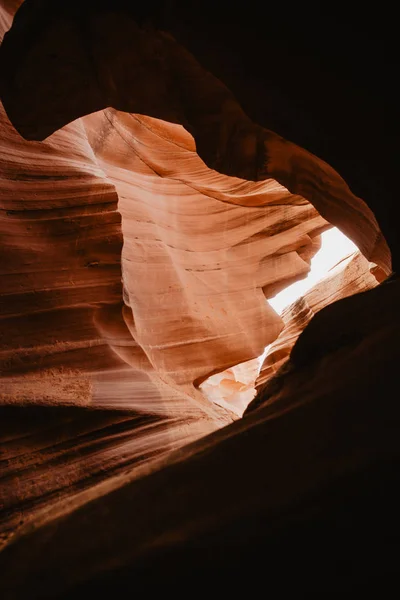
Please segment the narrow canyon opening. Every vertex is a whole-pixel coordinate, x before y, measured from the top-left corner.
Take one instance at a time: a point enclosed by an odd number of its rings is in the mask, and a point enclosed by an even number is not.
[[[330,270],[334,268],[342,260],[358,251],[358,247],[335,226],[321,234],[321,248],[311,260],[310,270],[305,278],[289,286],[268,300],[269,304],[280,314],[291,304],[302,296],[322,279],[328,275]]]
[[[290,307],[303,298],[305,294],[329,277],[332,272],[340,273],[352,259],[362,258],[356,245],[337,228],[333,227],[321,234],[321,247],[311,260],[310,269],[306,277],[288,286],[273,297],[266,301],[281,315],[286,311],[290,311]],[[205,396],[211,401],[225,408],[241,417],[249,404],[257,393],[257,383],[263,364],[274,345],[273,343],[267,346],[262,355],[257,358],[239,364],[209,377],[199,386]],[[308,322],[308,320],[303,323],[302,331]],[[331,300],[328,304],[336,300],[334,295]]]

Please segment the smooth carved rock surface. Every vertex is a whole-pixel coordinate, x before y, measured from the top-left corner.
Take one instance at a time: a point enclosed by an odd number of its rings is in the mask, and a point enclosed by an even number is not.
[[[376,265],[368,262],[360,253],[356,252],[343,260],[330,270],[326,277],[314,286],[305,294],[285,309],[281,315],[285,325],[278,337],[269,348],[257,379],[256,387],[263,385],[275,374],[288,358],[296,340],[316,313],[326,306],[340,299],[375,287],[378,283],[382,274]]]
[[[138,369],[132,377],[136,394],[157,405],[158,399],[175,394],[168,384],[186,386],[185,393],[204,406],[204,402],[191,383],[199,383],[213,372],[256,357],[279,334],[280,319],[265,305],[261,288],[267,296],[306,271],[316,244],[311,239],[327,224],[301,196],[291,194],[267,175],[274,175],[294,191],[301,191],[335,223],[338,210],[349,214],[341,223],[344,231],[354,228],[350,214],[358,214],[357,231],[350,231],[364,252],[388,272],[391,258],[369,207],[352,195],[341,178],[323,162],[272,133],[252,125],[225,86],[208,73],[169,36],[141,29],[129,17],[117,31],[121,14],[102,14],[93,17],[91,44],[106,89],[114,68],[113,93],[122,107],[130,110],[132,101],[137,109],[183,123],[194,135],[194,140],[182,127],[108,109],[84,120],[90,139],[90,149],[81,120],[74,122],[42,144],[23,143],[5,118],[4,156],[5,200],[19,213],[5,214],[4,228],[14,214],[13,228],[20,228],[27,209],[36,211],[30,223],[22,226],[22,232],[31,231],[33,254],[28,260],[31,274],[37,261],[44,273],[29,283],[24,268],[25,239],[10,241],[12,260],[6,255],[5,265],[21,274],[6,292],[13,316],[5,326],[5,371],[39,369],[48,373],[50,381],[54,369],[70,368],[69,375],[76,379],[76,370],[96,372],[127,364]],[[28,1],[16,18],[15,38],[11,29],[2,47],[3,64],[8,74],[1,90],[13,122],[28,136],[31,127],[49,127],[45,135],[72,118],[69,98],[80,115],[83,88],[86,101],[91,101],[91,70],[87,85],[75,88],[74,75],[87,63],[79,34],[65,7],[65,21],[47,19],[44,26],[48,33],[37,42],[34,28],[29,31],[30,58],[22,58],[27,47],[20,47],[14,58],[24,64],[16,86],[9,54],[32,15]],[[124,394],[106,392],[105,382],[83,376],[81,403],[88,404],[89,388],[95,391],[92,405],[125,405]],[[68,76],[63,72],[64,56],[55,52],[58,67],[48,72],[42,53],[47,43],[55,47],[72,28],[74,34],[63,50],[75,56]],[[126,79],[127,65],[118,65],[124,47],[124,61],[138,60],[135,68],[146,69],[147,83],[136,90],[134,75]],[[116,201],[122,214],[124,234],[123,269],[126,308],[119,289],[119,256],[122,240]],[[206,168],[195,152],[195,141],[198,153],[221,172],[266,180],[258,183],[226,178]],[[22,109],[31,92],[40,95],[43,76],[48,82],[45,113],[37,95]],[[62,194],[50,206],[65,212],[47,216],[49,191]],[[53,250],[58,228],[62,236],[60,264]],[[172,73],[180,92],[177,100],[166,83]],[[70,146],[76,148],[73,163],[63,168]],[[60,83],[72,85],[68,93],[52,94]],[[9,333],[15,325],[24,333],[24,343]],[[51,288],[68,286],[67,300]],[[62,303],[73,303],[73,310],[55,308]],[[35,303],[35,321],[29,317],[30,303]],[[27,64],[33,57],[42,70],[34,75],[35,64]],[[87,216],[87,204],[94,205],[95,216]],[[54,400],[63,402],[64,386]],[[18,313],[18,299],[28,304]],[[82,293],[72,299],[69,287]],[[49,162],[34,157],[43,151]],[[24,386],[14,394],[18,398],[24,395]],[[137,234],[139,221],[145,240]],[[14,402],[13,392],[4,398]],[[38,222],[47,217],[45,227]]]
[[[3,289],[2,370],[6,376],[2,402],[72,403],[123,408],[147,401],[147,409],[165,411],[165,398],[180,403],[180,398],[168,384],[186,386],[185,391],[206,410],[210,410],[192,384],[214,372],[258,356],[280,331],[281,321],[264,301],[264,294],[271,295],[287,282],[307,272],[314,249],[312,238],[328,225],[307,201],[291,194],[273,180],[257,183],[227,178],[207,168],[195,152],[193,139],[182,127],[109,110],[69,125],[43,143],[24,142],[4,117],[2,148],[4,259]],[[122,303],[120,260],[123,239],[117,202],[123,218],[124,245],[122,259],[126,307]],[[127,364],[131,367],[131,385],[112,385]],[[37,376],[29,375],[39,370],[43,387],[38,392]],[[76,386],[83,392],[74,396],[67,390]],[[107,371],[116,371],[107,381]],[[33,389],[27,400],[27,386]]]
[[[316,313],[326,306],[340,299],[372,288],[385,279],[385,275],[379,267],[367,261],[358,251],[342,259],[338,264],[331,268],[328,274],[301,297],[283,310],[281,316],[284,322],[284,328],[276,339],[259,358],[238,365],[210,377],[200,385],[200,388],[210,400],[235,412],[238,416],[242,416],[247,407],[256,394],[269,379],[274,376],[288,359],[291,351],[298,337]]]
[[[312,239],[329,226],[308,201],[290,193],[274,181],[255,183],[227,177],[207,168],[196,154],[193,139],[179,126],[162,123],[153,119],[108,110],[85,118],[90,141],[102,168],[114,183],[119,197],[124,243],[122,255],[122,269],[126,303],[131,307],[134,318],[133,335],[163,379],[182,384],[202,381],[211,373],[259,356],[268,341],[275,339],[281,328],[281,320],[265,301],[293,280],[306,274],[315,248]]]
[[[309,261],[318,247],[318,234],[329,225],[305,199],[293,195],[273,180],[257,183],[226,177],[208,168],[196,154],[193,138],[180,126],[108,109],[68,125],[43,142],[27,142],[17,134],[2,109],[0,150],[1,168],[2,295],[1,300],[1,403],[5,405],[48,405],[52,434],[47,437],[33,425],[29,435],[11,434],[4,418],[6,433],[2,479],[5,486],[1,527],[5,541],[27,521],[65,499],[83,497],[82,502],[99,492],[90,489],[128,465],[131,471],[144,450],[148,467],[159,452],[170,451],[231,421],[233,417],[212,404],[192,385],[212,373],[259,355],[281,330],[281,321],[264,299],[309,270]],[[125,433],[119,434],[121,416],[110,417],[105,426],[98,427],[96,414],[82,412],[81,443],[72,424],[50,410],[55,406],[125,409],[160,420],[157,427],[138,428],[136,419],[124,423]],[[12,17],[3,13],[3,27],[10,27]],[[30,470],[35,467],[36,476],[31,480]]]
[[[264,129],[250,120],[225,85],[202,67],[170,34],[140,26],[134,20],[135,10],[107,5],[95,9],[93,3],[72,2],[58,7],[53,3],[28,0],[17,14],[13,28],[5,37],[0,56],[4,77],[1,93],[9,117],[21,134],[30,139],[43,139],[72,120],[108,106],[131,113],[145,114],[182,125],[193,135],[198,153],[208,166],[222,173],[253,180],[275,179],[295,194],[300,194],[314,204],[321,215],[351,238],[367,258],[377,264],[389,275],[391,268],[391,255],[373,213],[363,201],[354,195],[337,172],[323,161],[268,129]]]
[[[24,525],[37,522],[45,514],[56,509],[63,503],[72,504],[75,508],[156,468],[157,462],[172,451],[216,429],[219,425],[200,412],[196,413],[183,407],[172,416],[143,411],[91,410],[80,407],[50,406],[0,406],[1,427],[0,432],[1,457],[0,464],[0,548],[10,543]]]
[[[335,332],[335,323],[342,318],[340,305],[333,321],[316,320],[331,346],[318,345],[314,326],[296,345],[290,362],[301,366],[277,400],[290,407],[301,397],[300,419],[285,430],[287,420],[271,422],[268,407],[261,446],[251,434],[259,422],[244,420],[174,457],[184,468],[172,466],[171,493],[158,523],[151,522],[171,471],[148,479],[144,476],[169,464],[169,453],[233,421],[234,416],[206,400],[196,386],[212,373],[258,356],[278,335],[284,324],[264,300],[306,273],[319,244],[319,232],[336,223],[386,275],[391,271],[390,253],[373,214],[327,163],[249,120],[228,89],[167,34],[139,26],[129,15],[104,13],[69,12],[77,3],[65,3],[61,19],[52,3],[27,0],[1,50],[1,92],[7,112],[1,110],[0,163],[1,304],[0,333],[2,445],[1,479],[3,512],[0,526],[4,542],[12,542],[7,582],[26,597],[31,575],[28,557],[45,556],[43,587],[52,595],[49,572],[62,568],[57,551],[66,552],[65,568],[73,574],[67,585],[80,584],[87,564],[95,575],[108,551],[114,552],[125,527],[113,523],[115,507],[104,500],[105,513],[111,515],[101,539],[97,510],[102,498],[119,487],[129,498],[117,507],[126,525],[126,507],[134,511],[128,483],[138,479],[137,511],[133,523],[140,533],[128,556],[137,556],[152,543],[145,537],[171,521],[171,540],[192,531],[194,522],[222,523],[230,502],[245,514],[256,498],[279,505],[287,490],[272,462],[260,479],[260,470],[247,470],[254,456],[284,456],[291,430],[308,440],[310,428],[306,405],[313,404],[311,422],[326,425],[312,430],[324,451],[328,428],[318,394],[325,380],[316,367],[315,358],[349,343]],[[357,402],[349,427],[365,392],[370,402],[365,423],[369,432],[375,391],[369,360],[382,343],[384,352],[376,367],[381,372],[396,359],[395,330],[388,322],[395,311],[386,294],[392,285],[371,298],[389,306],[372,327],[367,318],[341,359],[326,359],[335,384],[329,390],[329,406],[342,397],[341,411],[353,392]],[[87,515],[82,548],[88,562],[62,537],[81,530],[80,515]],[[3,32],[9,29],[18,2],[2,2],[0,21]],[[282,473],[290,473],[313,459],[306,449],[295,463],[284,463]],[[390,434],[383,446],[366,450],[357,465],[364,467],[373,452],[392,451]],[[389,402],[377,420],[377,427],[396,426]],[[324,463],[304,474],[305,486],[326,476]],[[356,388],[346,365],[353,356],[362,388]],[[55,518],[61,517],[60,545],[51,528]],[[361,335],[367,338],[371,354],[356,346]],[[16,582],[15,567],[22,564],[26,578]],[[41,525],[46,540],[55,539],[57,553],[41,539]],[[302,371],[301,352],[313,364]],[[344,312],[343,323],[353,324],[353,313]],[[347,470],[338,450],[338,472]],[[346,428],[344,437],[351,456],[351,441]],[[273,429],[270,451],[263,445]],[[186,517],[177,496],[191,513]],[[300,492],[293,483],[290,498]],[[123,543],[118,561],[125,562]],[[316,381],[310,398],[309,381]],[[210,508],[219,496],[215,513]],[[181,476],[191,479],[183,486]]]
[[[124,593],[135,590],[162,589],[171,584],[186,591],[189,583],[209,589],[211,579],[224,589],[235,590],[240,582],[248,589],[260,589],[267,563],[269,584],[284,589],[330,590],[357,589],[366,582],[384,584],[387,577],[396,581],[398,572],[396,548],[400,529],[398,515],[398,476],[400,411],[398,402],[399,318],[400,284],[397,279],[324,308],[319,312],[294,346],[292,369],[281,377],[280,386],[268,398],[260,396],[258,408],[230,425],[166,458],[162,469],[73,510],[67,505],[57,512],[44,514],[36,527],[27,527],[0,556],[4,576],[0,582],[5,598],[23,598],[29,589],[39,597],[87,597],[88,590]],[[339,316],[346,325],[347,340],[337,326]],[[335,337],[336,344],[330,346],[325,343]]]
[[[1,282],[0,355],[1,373],[0,404],[16,406],[1,412],[1,507],[0,529],[5,542],[27,520],[67,498],[77,497],[84,489],[90,488],[95,496],[95,485],[127,468],[133,473],[144,460],[148,466],[160,453],[174,449],[230,421],[226,415],[216,415],[211,406],[199,406],[160,381],[145,355],[129,332],[123,316],[132,323],[131,310],[122,304],[121,263],[122,235],[115,188],[98,166],[81,122],[71,124],[42,143],[26,142],[18,135],[2,111],[0,148],[1,200]],[[59,415],[53,408],[65,406],[127,408],[136,416],[110,413],[108,417],[89,411],[71,413],[64,409]],[[136,370],[114,350],[119,344],[136,359]],[[45,405],[49,407],[26,415],[16,410],[18,406]]]
[[[86,138],[84,125],[79,121],[42,143],[23,142],[4,117],[3,155],[3,243],[4,261],[3,286],[2,375],[41,370],[50,380],[55,368],[67,376],[121,368],[126,363],[142,374],[140,379],[159,392],[150,381],[154,370],[170,385],[191,385],[216,371],[258,356],[281,330],[281,320],[265,302],[265,296],[271,296],[295,278],[306,274],[315,248],[312,238],[329,225],[306,200],[291,194],[273,180],[256,184],[222,176],[206,167],[194,151],[191,137],[180,127],[111,111],[88,117],[85,122],[97,160]],[[103,404],[100,381],[82,374],[84,392],[75,403]],[[54,402],[71,403],[73,399],[58,397],[54,386]],[[3,392],[3,401],[14,402],[12,393]],[[125,306],[122,305],[121,252]],[[117,201],[122,215],[124,250]],[[172,142],[170,128],[178,129]],[[15,390],[17,400],[22,392]]]

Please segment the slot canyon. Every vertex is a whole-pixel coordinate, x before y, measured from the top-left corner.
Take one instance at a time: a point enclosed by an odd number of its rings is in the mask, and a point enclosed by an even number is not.
[[[393,589],[400,575],[399,464],[400,453],[399,358],[400,255],[397,162],[396,20],[394,13],[364,6],[357,12],[330,4],[320,7],[176,0],[0,0],[0,597],[5,600],[45,598],[78,599],[100,594],[124,598],[136,593],[213,594],[317,594],[323,597]],[[277,297],[306,278],[327,238],[338,247],[341,232],[353,244],[325,272],[278,309]]]

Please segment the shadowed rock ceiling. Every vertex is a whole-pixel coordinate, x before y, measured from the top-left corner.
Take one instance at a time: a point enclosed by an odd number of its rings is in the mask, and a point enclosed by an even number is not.
[[[27,0],[23,3],[1,0],[0,94],[1,312],[0,318],[1,516],[5,598],[82,596],[103,589],[123,594],[148,581],[150,571],[169,579],[176,561],[183,562],[187,578],[204,572],[211,578],[218,562],[222,579],[274,555],[275,577],[283,546],[291,545],[290,570],[304,532],[297,523],[309,523],[309,537],[334,553],[339,541],[334,524],[369,495],[376,505],[378,489],[386,489],[395,503],[393,465],[398,458],[397,362],[399,245],[393,163],[397,145],[390,125],[394,114],[390,73],[394,59],[385,21],[365,12],[354,20],[333,8],[312,23],[307,12],[265,7],[265,16],[233,6],[217,15],[205,2],[114,2]],[[279,316],[266,300],[305,275],[320,245],[320,234],[335,225],[360,249]],[[269,347],[254,387],[258,392],[240,420],[229,402],[214,404],[202,391],[209,375],[224,372],[227,395],[253,389],[233,376],[235,365],[257,359]],[[361,556],[349,571],[330,562],[328,567],[313,553],[321,579],[354,586],[360,580]],[[364,544],[367,504],[344,530],[358,549]],[[372,523],[373,536],[387,549],[386,526]],[[295,565],[303,586],[310,585],[302,561]]]

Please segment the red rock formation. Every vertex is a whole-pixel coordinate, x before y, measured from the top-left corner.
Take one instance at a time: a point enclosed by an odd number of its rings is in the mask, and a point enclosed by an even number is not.
[[[257,184],[233,178],[228,179],[207,168],[194,151],[193,140],[181,127],[109,111],[92,116],[69,126],[42,143],[22,141],[4,117],[3,160],[4,187],[3,249],[7,271],[3,275],[2,334],[3,338],[1,403],[5,404],[83,405],[155,413],[164,419],[160,433],[148,429],[146,443],[157,452],[166,446],[171,449],[232,420],[220,413],[192,385],[210,374],[257,355],[279,334],[281,320],[264,300],[306,271],[316,247],[315,236],[328,225],[307,201],[292,195],[273,181]],[[45,461],[33,496],[24,492],[23,509],[11,493],[5,505],[9,508],[2,526],[9,532],[21,509],[25,519],[33,517],[50,501],[58,502],[63,494],[75,496],[90,483],[98,466],[88,467],[85,453],[79,459],[82,471],[71,470],[69,455],[62,459],[63,483],[51,471],[51,461]],[[15,475],[13,454],[8,455],[10,463],[3,476],[22,493],[25,468]],[[103,472],[108,477],[141,449],[129,442],[126,460],[113,454],[113,466]],[[21,461],[29,469],[34,445]],[[121,282],[120,255],[121,249],[125,305]],[[117,198],[122,215],[123,249]],[[84,137],[86,129],[97,158]],[[105,429],[103,442],[112,445]],[[135,420],[128,436],[135,434]],[[109,130],[103,125],[113,120]],[[55,420],[54,431],[61,427]]]
[[[32,393],[31,402],[88,404],[97,406],[134,407],[136,397],[155,406],[158,398],[175,397],[162,382],[187,386],[184,391],[207,409],[201,396],[191,385],[216,371],[259,355],[280,331],[280,320],[264,302],[262,291],[270,296],[286,283],[306,271],[313,252],[312,239],[327,224],[304,199],[290,194],[272,180],[256,184],[236,179],[229,180],[206,168],[194,151],[193,139],[180,127],[109,111],[86,118],[92,149],[88,145],[82,123],[78,121],[40,144],[23,142],[5,118],[3,142],[4,208],[14,211],[5,215],[3,225],[12,240],[4,245],[6,263],[11,273],[6,282],[4,337],[3,372],[14,376],[7,384],[3,402],[23,400],[27,385],[37,387],[31,376],[16,381],[14,373],[40,370],[41,386],[46,381],[48,392]],[[124,226],[124,265],[125,299],[132,309],[122,306],[119,261],[122,239],[116,207],[118,189]],[[130,388],[114,387],[115,375],[92,374],[115,369],[116,376],[127,362],[132,367]],[[77,384],[83,392],[74,398],[64,390]],[[28,230],[34,254],[26,261]],[[24,340],[11,333],[17,326]],[[15,269],[21,276],[11,276]]]
[[[315,249],[310,238],[325,227],[325,222],[300,196],[293,196],[271,179],[255,184],[241,180],[228,180],[204,167],[194,151],[193,139],[178,127],[109,111],[85,119],[98,163],[87,143],[80,121],[55,136],[79,136],[80,154],[74,158],[72,177],[89,172],[98,191],[91,201],[101,205],[100,222],[109,219],[103,208],[104,200],[113,214],[115,233],[107,226],[94,232],[99,242],[82,240],[79,221],[74,219],[67,253],[63,248],[62,259],[81,270],[78,278],[65,270],[67,281],[79,285],[87,301],[73,298],[74,310],[64,322],[68,333],[46,338],[40,318],[45,307],[40,298],[42,284],[36,280],[37,326],[30,334],[18,315],[28,349],[22,348],[18,337],[10,342],[6,332],[5,343],[12,358],[5,357],[5,369],[12,372],[19,357],[27,370],[38,368],[52,374],[52,369],[68,366],[75,378],[78,363],[80,372],[117,368],[121,363],[115,356],[108,362],[109,345],[118,356],[147,376],[132,375],[132,381],[141,380],[137,391],[147,399],[165,395],[164,383],[187,385],[185,392],[205,406],[192,384],[203,380],[211,373],[258,356],[279,332],[279,318],[264,304],[261,287],[268,296],[308,269],[307,263]],[[136,109],[152,114],[161,112],[163,117],[184,122],[194,133],[199,154],[223,172],[264,180],[270,172],[295,190],[300,190],[335,222],[339,211],[356,211],[364,225],[351,232],[365,253],[388,270],[389,257],[373,216],[363,202],[355,198],[334,171],[307,152],[252,124],[223,85],[200,67],[195,60],[169,37],[144,31],[128,18],[116,39],[108,17],[119,23],[121,16],[100,14],[93,22],[94,31],[106,36],[100,48],[95,34],[92,38],[107,87],[107,70],[114,68],[122,44],[134,44],[125,58],[130,61],[136,51],[147,62],[156,45],[172,68],[183,90],[177,106],[172,96],[155,92],[151,85],[164,87],[172,71],[164,72],[156,60],[137,96],[117,69],[113,86],[121,97],[118,103],[129,109],[132,98]],[[64,122],[71,118],[70,109],[83,113],[81,92],[70,90],[69,94],[48,97],[46,115],[40,113],[40,102],[31,103],[18,127],[29,135],[29,121],[50,131],[49,118]],[[118,309],[118,242],[118,216],[113,203],[116,199],[114,183],[118,192],[125,225],[124,263],[132,261],[131,252],[142,253],[142,266],[135,271],[124,268],[125,298],[134,310]],[[162,207],[173,193],[180,206],[189,206],[183,196],[190,191],[192,206],[187,214],[171,215],[174,225],[169,224],[165,207],[162,225],[157,222]],[[157,255],[166,284],[157,293],[143,266],[149,264],[149,251]],[[22,101],[10,104],[12,95],[18,92],[8,64],[8,81],[3,96],[15,124],[21,116]],[[76,39],[77,32],[65,14],[67,21],[49,20],[53,45],[72,27]],[[104,284],[103,270],[109,273],[112,263],[117,269],[113,275],[114,297],[93,287],[93,279]],[[22,31],[31,18],[27,4],[16,19],[16,31]],[[106,398],[98,381],[92,404],[115,404],[114,399]],[[64,77],[61,57],[53,84],[73,84],[73,75]],[[135,241],[136,221],[149,222],[144,231],[146,241]],[[51,332],[59,315],[51,303],[51,315],[42,316]],[[34,52],[36,34],[32,31],[28,63],[42,49],[41,42]],[[92,195],[89,179],[85,187],[74,186],[74,194]],[[43,71],[34,80],[35,93],[39,93],[41,77],[51,77],[42,63]],[[259,147],[267,148],[268,168],[260,166]],[[53,161],[46,177],[60,177],[58,164]],[[2,49],[5,58],[14,42],[8,33]],[[87,279],[96,299],[88,306],[86,284]],[[24,86],[27,99],[33,75],[33,64]],[[55,146],[53,141],[37,146],[27,145],[47,152]],[[263,210],[277,203],[291,206],[291,213],[286,209]],[[201,214],[202,222],[189,226],[188,217]],[[354,221],[350,217],[341,222],[344,230],[352,229]],[[90,348],[83,359],[73,351],[82,346]],[[12,175],[21,168],[11,162],[5,166]],[[16,195],[21,193],[14,179],[8,188]],[[132,203],[132,198],[147,194],[148,201]],[[72,39],[67,52],[80,52]],[[85,101],[91,101],[90,85],[85,87]],[[39,209],[40,185],[33,193]],[[326,185],[321,196],[318,180],[322,177]],[[74,108],[61,100],[75,97]],[[42,239],[39,253],[46,253],[46,243]],[[214,290],[216,304],[210,303],[210,289]],[[55,264],[55,271],[63,273],[63,264]],[[29,164],[31,158],[20,155],[20,161]],[[33,285],[22,292],[24,302]],[[86,390],[93,384],[92,379],[82,384]],[[155,321],[155,312],[162,320],[162,328]],[[44,282],[47,295],[53,283]],[[200,203],[208,218],[197,211]],[[135,40],[123,36],[135,31]],[[87,390],[81,402],[89,403]],[[51,226],[57,227],[58,221],[50,218]],[[104,357],[95,365],[94,355]],[[157,270],[150,276],[160,281]],[[226,136],[221,138],[221,127],[226,129]],[[190,247],[196,239],[196,254]],[[6,297],[15,307],[15,297]],[[84,205],[78,196],[75,206]],[[61,216],[67,224],[70,216]],[[151,108],[148,101],[159,103]]]
[[[44,515],[34,527],[28,527],[0,556],[4,575],[0,584],[6,597],[21,598],[32,588],[38,596],[82,597],[102,591],[119,594],[142,590],[163,590],[171,585],[179,591],[196,581],[196,589],[215,589],[234,591],[240,585],[255,592],[264,581],[267,566],[270,589],[319,591],[357,590],[374,583],[380,587],[397,579],[399,423],[400,417],[398,398],[399,324],[397,314],[400,297],[400,282],[394,281],[337,302],[320,311],[296,343],[290,369],[281,378],[275,391],[247,416],[168,457],[158,472],[134,481],[75,510],[71,503]],[[338,331],[338,315],[347,328]]]
[[[390,251],[371,210],[327,163],[248,118],[229,90],[169,34],[137,23],[130,12],[105,11],[94,3],[26,1],[0,49],[1,93],[7,113],[2,110],[0,145],[2,273],[0,347],[3,460],[0,466],[3,542],[8,545],[0,559],[5,575],[1,581],[6,598],[87,594],[86,583],[98,592],[109,572],[110,591],[132,589],[129,572],[133,571],[135,585],[168,571],[175,562],[199,576],[203,568],[238,574],[246,560],[255,561],[257,574],[265,571],[263,544],[274,545],[274,530],[299,549],[304,538],[292,524],[315,514],[341,521],[336,504],[319,498],[325,485],[330,499],[348,495],[355,478],[369,477],[353,507],[384,481],[385,497],[393,498],[393,479],[382,475],[398,457],[398,407],[388,390],[396,385],[399,286],[395,280],[319,311],[327,301],[376,284],[364,263],[374,260],[382,280],[391,270]],[[316,314],[292,348],[301,326],[297,312],[277,340],[272,368],[291,350],[290,358],[249,407],[244,419],[228,426],[235,417],[208,401],[196,387],[210,374],[258,356],[279,334],[284,324],[264,300],[306,273],[319,243],[319,233],[334,223],[355,241],[364,255],[307,295],[307,306]],[[2,5],[0,26],[9,29],[17,2],[8,1]],[[323,581],[332,580],[336,562],[324,570],[317,551],[311,554]],[[337,539],[323,520],[324,548]],[[279,572],[276,558],[269,565],[274,578]],[[301,552],[284,564],[293,569]]]
[[[202,409],[159,381],[145,355],[132,337],[126,324],[132,322],[131,310],[122,304],[121,261],[122,237],[115,188],[100,169],[88,143],[82,122],[71,124],[42,143],[22,141],[2,112],[0,150],[1,241],[1,373],[0,404],[5,405],[35,405],[128,408],[141,417],[116,414],[108,417],[92,414],[63,413],[59,416],[51,410],[27,414],[30,429],[13,433],[9,418],[2,415],[3,436],[2,451],[2,509],[0,528],[5,539],[29,518],[59,502],[64,497],[76,497],[82,490],[116,474],[128,464],[133,473],[145,456],[148,465],[162,451],[173,449],[214,429],[228,420],[219,415],[204,400]],[[142,428],[141,419],[156,424]],[[29,417],[38,414],[39,423],[34,424]],[[134,355],[136,369],[131,368]]]
[[[351,238],[367,258],[380,266],[388,274],[391,268],[390,252],[372,212],[360,198],[355,197],[338,173],[323,161],[271,131],[259,127],[248,118],[231,93],[221,82],[201,67],[196,60],[168,34],[138,26],[131,13],[121,13],[119,8],[101,8],[96,12],[91,4],[74,3],[57,8],[51,2],[37,3],[30,1],[16,16],[14,30],[5,36],[1,56],[6,79],[2,87],[3,102],[15,127],[28,139],[43,139],[72,120],[110,105],[127,112],[145,114],[183,125],[194,137],[198,154],[208,166],[222,173],[253,180],[275,179],[295,194],[300,194],[314,204],[320,214]],[[84,43],[81,38],[84,32],[90,32]],[[22,35],[30,35],[22,46]],[[46,94],[45,105],[39,98]],[[45,19],[44,30],[39,24]]]
[[[310,259],[315,250],[311,240],[328,225],[309,204],[272,181],[256,184],[222,176],[207,168],[197,156],[192,138],[180,127],[141,117],[108,111],[85,118],[89,138],[103,169],[114,183],[119,196],[124,240],[122,263],[126,302],[132,307],[135,323],[132,334],[163,379],[185,384],[203,380],[211,373],[255,357],[262,353],[267,341],[275,338],[281,327],[280,319],[265,303],[264,295],[269,297],[309,270]]]
[[[79,122],[42,144],[22,142],[5,122],[3,161],[7,187],[3,187],[5,209],[13,205],[2,223],[11,241],[4,245],[10,277],[6,279],[5,297],[4,346],[8,353],[4,355],[3,372],[71,368],[86,372],[118,367],[122,363],[115,357],[109,358],[108,342],[127,364],[147,373],[154,367],[164,380],[180,385],[203,379],[213,372],[259,355],[280,330],[280,320],[265,302],[263,292],[269,298],[289,281],[306,273],[314,250],[311,239],[328,225],[309,204],[272,181],[256,184],[222,177],[205,167],[190,146],[182,147],[167,139],[168,127],[142,118],[115,114],[107,137],[102,121],[111,118],[106,114],[88,118],[86,128],[97,119],[101,139],[91,132],[91,142],[101,162],[98,166],[80,128],[80,154],[71,154],[71,169],[56,145],[58,135],[74,143]],[[134,324],[130,308],[119,308],[122,297],[119,264],[121,241],[114,183],[119,195],[124,231],[123,274],[126,304],[133,309]],[[23,335],[25,347],[11,332],[16,325]],[[26,259],[28,230],[33,252]],[[54,331],[61,314],[65,329]],[[178,133],[189,145],[191,138],[178,129]],[[83,193],[93,213],[84,205]],[[24,201],[17,200],[26,188]],[[36,314],[34,327],[29,313]],[[49,207],[48,192],[54,196]],[[24,144],[32,154],[23,153]],[[181,171],[173,173],[178,163]],[[21,276],[11,276],[16,270]],[[24,323],[29,319],[30,329]]]

